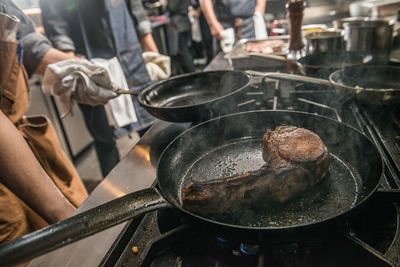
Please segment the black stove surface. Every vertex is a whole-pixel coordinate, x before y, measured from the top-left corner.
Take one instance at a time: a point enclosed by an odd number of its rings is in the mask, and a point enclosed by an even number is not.
[[[398,106],[382,107],[364,106],[349,100],[343,101],[332,89],[302,84],[297,86],[290,82],[279,82],[262,78],[260,81],[247,91],[242,103],[238,104],[231,112],[237,112],[251,110],[296,110],[319,114],[349,124],[369,137],[376,143],[385,163],[385,172],[379,189],[365,206],[358,211],[356,220],[349,220],[340,230],[328,229],[322,233],[310,233],[305,236],[297,236],[289,241],[270,240],[260,244],[245,244],[220,238],[216,234],[186,223],[174,210],[170,209],[149,213],[139,219],[135,219],[127,226],[118,243],[103,261],[103,266],[244,266],[248,267],[255,266],[400,266],[400,208],[399,203],[400,137],[400,111]]]
[[[141,234],[133,236],[126,248],[125,252],[116,264],[120,266],[238,266],[335,266],[391,266],[391,262],[383,256],[391,247],[396,234],[396,221],[397,215],[395,206],[388,204],[382,209],[377,207],[368,213],[368,217],[372,216],[373,220],[368,219],[366,225],[355,225],[357,233],[349,225],[349,230],[346,234],[328,233],[324,236],[315,236],[290,242],[258,245],[241,243],[223,239],[200,229],[195,229],[191,226],[176,220],[177,215],[170,211],[164,211],[154,212],[146,215],[142,223],[137,230]],[[376,248],[378,254],[369,250],[367,246]],[[138,253],[132,253],[132,247],[138,247]],[[367,241],[360,241],[367,243],[358,244],[361,239]]]

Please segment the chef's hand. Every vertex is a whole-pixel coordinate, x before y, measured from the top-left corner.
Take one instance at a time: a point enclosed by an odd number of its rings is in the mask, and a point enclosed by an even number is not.
[[[93,106],[102,105],[106,104],[109,100],[114,98],[119,95],[112,90],[117,89],[113,83],[110,80],[108,73],[105,69],[100,68],[93,72],[74,71],[72,72],[61,80],[61,88],[65,88],[65,90],[72,90],[72,98],[79,103]]]
[[[224,28],[220,22],[216,21],[210,25],[211,34],[219,40],[224,40],[225,38],[225,36],[223,34]]]
[[[48,66],[43,77],[43,86],[42,88],[44,93],[58,96],[60,100],[63,111],[63,117],[70,113],[73,101],[83,104],[94,106],[99,105],[106,104],[109,100],[118,96],[114,91],[116,87],[111,81],[108,71],[104,68],[93,63],[85,59],[69,59],[48,65]]]

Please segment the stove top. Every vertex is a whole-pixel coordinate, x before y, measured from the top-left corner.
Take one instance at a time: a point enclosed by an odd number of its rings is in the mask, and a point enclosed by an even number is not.
[[[101,266],[278,266],[400,266],[400,206],[399,201],[400,189],[400,107],[377,107],[361,105],[351,101],[344,101],[331,89],[319,86],[293,83],[261,78],[247,91],[242,103],[232,106],[232,113],[251,110],[295,110],[319,114],[349,124],[369,137],[376,143],[385,163],[385,171],[379,189],[357,215],[357,220],[349,220],[339,231],[335,230],[301,236],[296,236],[293,240],[282,242],[278,240],[267,240],[261,244],[249,244],[223,239],[211,232],[186,223],[172,208],[149,213],[133,220],[125,227],[118,240],[103,260]],[[157,151],[162,151],[162,147],[156,141]]]

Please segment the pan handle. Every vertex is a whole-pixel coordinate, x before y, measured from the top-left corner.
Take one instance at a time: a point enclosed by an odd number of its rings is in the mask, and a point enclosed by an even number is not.
[[[136,91],[127,90],[123,89],[115,89],[114,92],[120,95],[121,94],[125,94],[136,95],[136,96],[140,94],[140,92]]]
[[[113,200],[106,203],[83,212],[64,220],[44,228],[31,233],[0,247],[0,266],[5,266],[25,262],[33,258],[91,235],[138,216],[141,214],[162,208],[173,207],[161,195],[156,188],[147,188],[124,196]]]
[[[267,77],[269,78],[282,80],[297,81],[302,82],[311,83],[329,86],[332,86],[332,83],[328,80],[310,77],[292,74],[281,73],[273,72],[262,72],[250,70],[245,71],[250,75],[257,76]]]

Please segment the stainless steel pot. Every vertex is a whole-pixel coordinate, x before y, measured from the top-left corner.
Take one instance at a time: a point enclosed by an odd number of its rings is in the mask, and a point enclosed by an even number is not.
[[[377,19],[364,19],[360,20],[348,21],[343,23],[344,33],[344,39],[346,43],[346,51],[355,51],[373,55],[374,57],[373,62],[375,63],[384,64],[388,62],[392,46],[393,23],[385,20]]]
[[[345,47],[343,31],[341,30],[327,30],[323,31],[313,32],[305,35],[306,43],[306,55],[310,55],[318,53],[330,52],[344,50]]]
[[[332,22],[334,28],[337,29],[342,30],[344,29],[343,24],[347,22],[362,21],[368,19],[367,17],[347,17],[343,18],[337,19]]]

